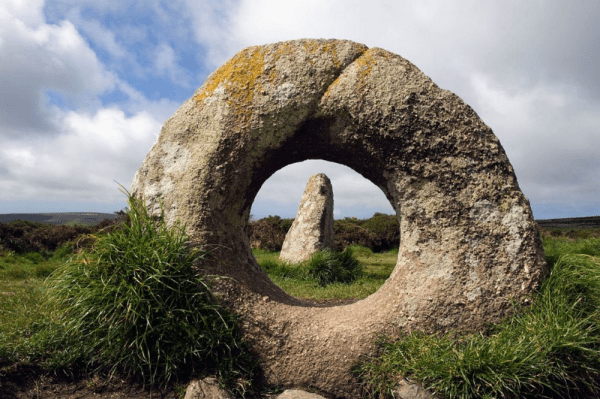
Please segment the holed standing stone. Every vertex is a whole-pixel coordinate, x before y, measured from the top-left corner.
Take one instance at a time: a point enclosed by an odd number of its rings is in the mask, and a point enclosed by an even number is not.
[[[358,359],[373,350],[374,336],[395,331],[443,332],[453,329],[479,330],[506,317],[514,309],[512,302],[526,303],[548,270],[530,206],[520,189],[512,166],[495,134],[455,93],[442,89],[407,59],[385,50],[343,40],[316,40],[304,39],[245,48],[210,75],[204,84],[166,121],[157,140],[137,172],[130,193],[146,201],[151,211],[158,214],[161,198],[168,225],[180,219],[195,246],[209,250],[211,255],[197,265],[198,273],[229,277],[217,279],[213,287],[223,303],[239,314],[243,332],[260,360],[267,383],[283,387],[311,387],[329,396],[360,398],[360,385],[350,370]],[[253,257],[246,230],[252,203],[262,184],[280,168],[309,159],[320,159],[347,165],[382,189],[400,219],[401,241],[395,270],[378,291],[359,302],[344,306],[318,307],[291,296],[272,283]]]

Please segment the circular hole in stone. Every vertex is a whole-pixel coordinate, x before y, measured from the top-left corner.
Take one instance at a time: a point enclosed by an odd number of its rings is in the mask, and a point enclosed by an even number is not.
[[[309,160],[288,165],[277,171],[264,183],[254,200],[251,210],[251,223],[256,223],[262,219],[272,216],[293,221],[296,216],[301,199],[310,176],[322,172],[330,179],[333,191],[335,223],[352,223],[351,219],[357,218],[356,225],[360,225],[365,220],[371,219],[371,225],[377,221],[386,222],[386,217],[395,218],[395,211],[380,188],[347,166],[323,160]],[[296,279],[283,277],[263,267],[273,282],[279,286],[290,295],[334,304],[354,301],[365,297],[376,291],[387,279],[396,265],[398,256],[397,247],[385,248],[378,246],[373,253],[359,247],[354,247],[356,256],[363,266],[365,276],[352,284],[335,284],[319,287],[309,284],[303,284]],[[260,265],[279,260],[279,252],[264,251],[253,248],[254,255]],[[252,247],[257,247],[258,242],[253,242],[250,236]],[[374,219],[375,213],[380,214],[378,219]]]

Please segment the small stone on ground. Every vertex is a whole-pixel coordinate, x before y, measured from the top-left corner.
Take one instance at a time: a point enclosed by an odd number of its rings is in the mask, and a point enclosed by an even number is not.
[[[314,393],[310,393],[302,390],[292,389],[290,389],[285,391],[281,394],[276,397],[276,399],[326,399],[322,396]]]

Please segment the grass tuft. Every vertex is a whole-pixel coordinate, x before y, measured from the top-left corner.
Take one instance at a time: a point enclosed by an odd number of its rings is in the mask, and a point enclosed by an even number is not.
[[[341,252],[326,249],[317,252],[311,256],[309,260],[294,264],[278,260],[277,253],[269,252],[262,250],[253,250],[254,255],[261,259],[259,263],[261,266],[273,280],[294,280],[301,284],[312,284],[316,283],[322,287],[338,283],[345,284],[350,284],[363,275],[363,266],[355,257],[351,249]]]
[[[205,253],[189,248],[186,244],[188,238],[177,222],[171,230],[166,227],[161,203],[161,215],[159,219],[152,218],[142,202],[128,196],[130,224],[124,224],[123,228],[110,234],[91,236],[96,240],[91,250],[80,253],[58,268],[47,281],[47,289],[44,300],[47,305],[56,309],[48,326],[35,338],[40,347],[52,348],[51,354],[42,360],[46,369],[59,369],[68,372],[80,366],[89,372],[122,373],[140,378],[144,384],[163,386],[191,375],[216,374],[222,382],[238,391],[248,389],[257,366],[238,332],[236,316],[220,306],[211,293],[209,285],[192,271],[192,265],[203,260]]]
[[[351,249],[347,248],[345,251],[341,252],[334,251],[327,249],[317,252],[309,259],[307,268],[308,274],[317,280],[322,287],[333,283],[351,283],[361,276],[363,272],[363,268],[360,262],[355,258]]]

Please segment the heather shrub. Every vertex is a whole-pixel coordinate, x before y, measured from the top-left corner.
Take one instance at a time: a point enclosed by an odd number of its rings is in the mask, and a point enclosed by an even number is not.
[[[399,247],[400,239],[400,227],[396,215],[389,215],[381,213],[375,213],[371,218],[367,219],[362,222],[362,227],[369,231],[374,238],[370,246],[369,247],[375,252],[380,252]]]
[[[353,217],[354,218],[346,218],[334,221],[334,248],[338,251],[342,251],[346,248],[352,245],[359,245],[370,248],[372,249],[372,245],[376,238],[372,232],[362,226],[363,221]]]
[[[250,221],[248,225],[248,235],[252,247],[270,251],[280,251],[286,235],[294,220],[295,219],[283,219],[278,216],[269,216],[269,217],[261,219],[257,221]]]
[[[127,221],[127,215],[122,211],[116,212],[119,217],[113,220],[107,218],[94,226],[68,225],[56,225],[31,221],[17,220],[5,223],[0,222],[0,242],[3,248],[13,251],[18,254],[24,254],[32,252],[38,252],[45,258],[49,258],[52,253],[68,242],[72,241],[76,241],[81,237],[86,235],[93,234],[101,230],[108,233],[120,228],[123,221]]]

